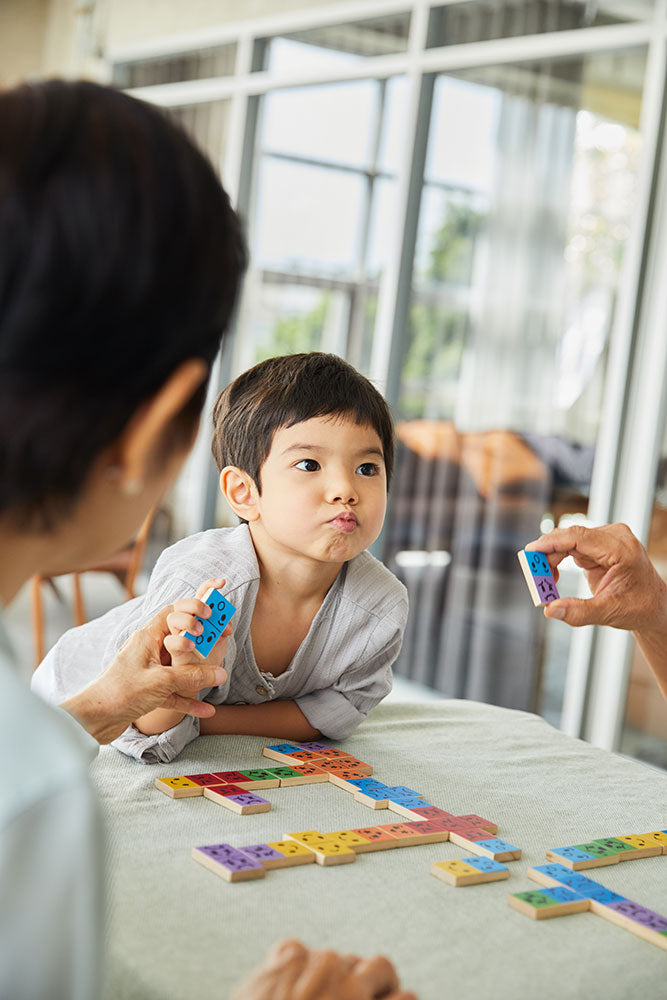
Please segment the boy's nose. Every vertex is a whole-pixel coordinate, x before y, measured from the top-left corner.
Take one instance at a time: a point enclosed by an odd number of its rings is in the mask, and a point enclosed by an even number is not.
[[[352,481],[347,481],[347,476],[339,477],[331,483],[327,493],[327,499],[329,503],[355,504],[358,499],[358,495],[355,489]]]

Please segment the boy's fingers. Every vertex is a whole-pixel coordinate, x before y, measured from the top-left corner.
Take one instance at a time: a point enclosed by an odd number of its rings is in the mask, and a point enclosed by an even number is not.
[[[206,581],[200,585],[196,592],[195,596],[201,600],[203,599],[203,595],[212,588],[219,590],[226,582],[225,578],[214,578]]]
[[[209,618],[212,612],[210,607],[197,597],[180,599],[174,602],[173,609],[170,614],[179,613],[184,613],[193,616],[197,616],[201,618]]]
[[[183,611],[173,611],[167,618],[168,625],[173,634],[182,631],[187,631],[196,635],[203,633],[203,624],[192,614],[188,614]]]
[[[164,638],[164,646],[170,655],[178,655],[185,654],[190,657],[190,662],[192,662],[192,654],[196,647],[194,642],[184,636],[179,634],[175,635],[169,635]]]

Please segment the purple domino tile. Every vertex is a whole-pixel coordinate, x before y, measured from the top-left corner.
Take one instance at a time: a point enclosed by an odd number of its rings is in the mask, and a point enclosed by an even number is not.
[[[316,752],[317,751],[329,751],[333,748],[329,745],[318,742],[306,742],[298,744],[299,748],[303,750]]]
[[[267,844],[258,844],[240,847],[239,851],[253,860],[259,863],[269,860],[275,860],[284,861],[285,856],[271,847]]]
[[[219,844],[200,847],[197,850],[210,857],[225,868],[234,871],[248,870],[263,867],[259,862],[255,861],[230,845],[226,844]]]
[[[224,795],[232,801],[242,806],[247,805],[264,804],[268,801],[250,792],[244,792],[242,793],[229,796]]]
[[[625,915],[633,921],[658,932],[662,933],[667,932],[667,918],[636,903],[626,899],[608,904],[609,908]]]
[[[550,603],[555,600],[559,599],[559,594],[554,581],[553,577],[534,577],[533,581],[537,589],[541,599],[545,603]]]

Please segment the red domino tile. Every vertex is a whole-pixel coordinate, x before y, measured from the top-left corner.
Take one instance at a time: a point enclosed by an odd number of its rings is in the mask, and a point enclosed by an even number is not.
[[[425,819],[440,819],[449,823],[451,825],[447,828],[453,828],[456,824],[456,817],[452,814],[432,805],[428,805],[421,808],[414,809],[413,812],[417,813]]]
[[[492,821],[486,819],[475,814],[468,814],[455,817],[457,821],[461,821],[466,827],[481,827],[495,834],[497,831],[497,825]]]
[[[248,776],[237,770],[233,771],[213,772],[214,776],[219,779],[218,784],[230,784],[238,782],[248,782]]]
[[[489,831],[481,827],[475,826],[471,827],[454,827],[451,831],[467,840],[474,842],[491,839]]]
[[[451,826],[441,819],[434,819],[432,820],[424,820],[411,822],[410,825],[416,832],[423,833],[449,831]]]
[[[212,787],[211,791],[215,792],[225,797],[240,795],[246,795],[246,789],[233,784],[222,784],[217,786]]]
[[[192,775],[186,775],[185,777],[196,784],[202,786],[212,786],[221,784],[220,778],[214,774],[210,773],[204,773],[206,774]]]

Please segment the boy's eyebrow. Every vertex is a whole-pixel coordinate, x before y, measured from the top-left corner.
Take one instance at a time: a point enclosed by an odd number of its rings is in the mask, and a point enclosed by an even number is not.
[[[281,455],[286,455],[292,452],[299,451],[314,451],[327,452],[333,450],[324,445],[317,445],[310,443],[296,443],[284,449]],[[358,457],[369,455],[376,455],[384,461],[384,454],[381,448],[371,446],[367,448],[362,448],[355,452],[355,456]]]

